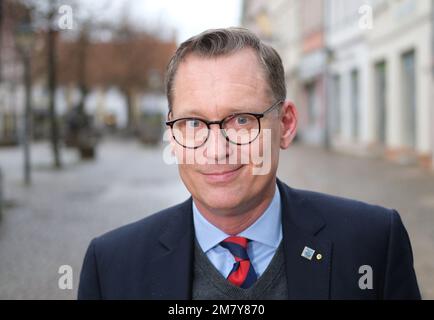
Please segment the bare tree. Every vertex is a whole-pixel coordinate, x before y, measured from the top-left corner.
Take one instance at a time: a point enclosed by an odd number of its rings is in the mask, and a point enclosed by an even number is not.
[[[57,43],[58,31],[54,27],[54,19],[56,16],[58,7],[55,0],[50,0],[50,5],[47,17],[48,22],[47,39],[47,53],[48,78],[49,106],[50,128],[50,138],[53,154],[55,168],[61,168],[61,162],[59,150],[59,137],[58,120],[56,114],[56,101],[55,96],[57,85],[56,71],[57,65]]]
[[[55,95],[57,87],[57,79],[56,75],[57,63],[57,45],[59,32],[57,28],[58,9],[61,4],[59,0],[49,0],[49,2],[33,0],[22,0],[22,2],[32,9],[33,19],[35,27],[40,30],[39,35],[45,36],[45,47],[43,51],[46,55],[45,57],[46,65],[45,63],[46,70],[42,71],[47,75],[48,95],[49,103],[48,104],[50,131],[49,137],[53,156],[53,166],[56,168],[61,168],[60,146],[59,142],[60,138],[58,120],[56,112],[56,102]]]

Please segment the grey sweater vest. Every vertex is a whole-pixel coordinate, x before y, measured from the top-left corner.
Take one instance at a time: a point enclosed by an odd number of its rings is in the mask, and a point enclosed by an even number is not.
[[[207,299],[212,300],[279,300],[288,299],[288,292],[287,283],[284,260],[284,254],[281,243],[276,252],[269,265],[264,272],[258,279],[253,286],[247,289],[240,288],[233,285],[226,279],[221,274],[214,266],[200,247],[196,240],[195,243],[194,266],[192,294],[193,300],[203,300]]]

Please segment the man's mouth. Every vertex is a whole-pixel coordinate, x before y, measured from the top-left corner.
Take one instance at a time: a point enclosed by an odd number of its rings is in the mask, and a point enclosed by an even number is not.
[[[205,170],[200,173],[204,175],[206,181],[211,183],[222,182],[229,182],[236,178],[240,172],[244,165],[239,165],[235,167],[218,169],[209,168],[211,169],[209,170]]]

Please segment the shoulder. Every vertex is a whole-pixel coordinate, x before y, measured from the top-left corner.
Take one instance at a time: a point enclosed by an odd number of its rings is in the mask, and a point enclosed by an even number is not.
[[[396,212],[394,209],[354,199],[312,191],[291,188],[290,191],[292,194],[302,206],[319,213],[328,221],[332,221],[337,220],[347,222],[358,222],[387,223]]]
[[[182,217],[189,212],[188,208],[192,205],[190,199],[189,199],[180,204],[164,209],[138,221],[125,225],[98,236],[92,240],[92,244],[100,249],[107,248],[114,250],[118,249],[121,250],[132,248],[139,245],[144,246],[151,245],[156,242],[161,235],[165,230],[171,221],[178,219],[186,219],[187,217]]]
[[[359,240],[363,239],[368,240],[386,242],[394,226],[402,227],[402,222],[398,213],[396,210],[378,205],[344,197],[306,190],[291,188],[285,185],[285,190],[289,205],[289,212],[295,221],[302,225],[308,225],[315,221],[317,225],[323,225],[324,233],[332,239],[338,239],[342,240],[349,239]]]
[[[285,191],[289,210],[286,214],[291,215],[298,225],[304,224],[306,226],[312,225],[312,221],[316,221],[314,234],[318,241],[322,240],[329,244],[333,258],[333,276],[340,281],[335,283],[335,296],[348,296],[349,290],[354,287],[354,295],[360,297],[360,287],[353,285],[360,283],[360,266],[369,266],[376,276],[374,278],[374,286],[377,298],[390,299],[419,299],[420,295],[414,270],[412,250],[409,236],[397,211],[393,209],[357,200],[311,191],[291,188],[286,186]]]

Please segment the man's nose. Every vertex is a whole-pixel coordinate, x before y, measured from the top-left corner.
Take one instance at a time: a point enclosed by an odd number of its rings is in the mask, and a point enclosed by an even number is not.
[[[205,155],[207,159],[213,160],[217,162],[225,159],[229,156],[230,150],[229,143],[226,139],[218,124],[214,124],[210,126],[210,131],[209,136],[207,142],[205,146]]]

